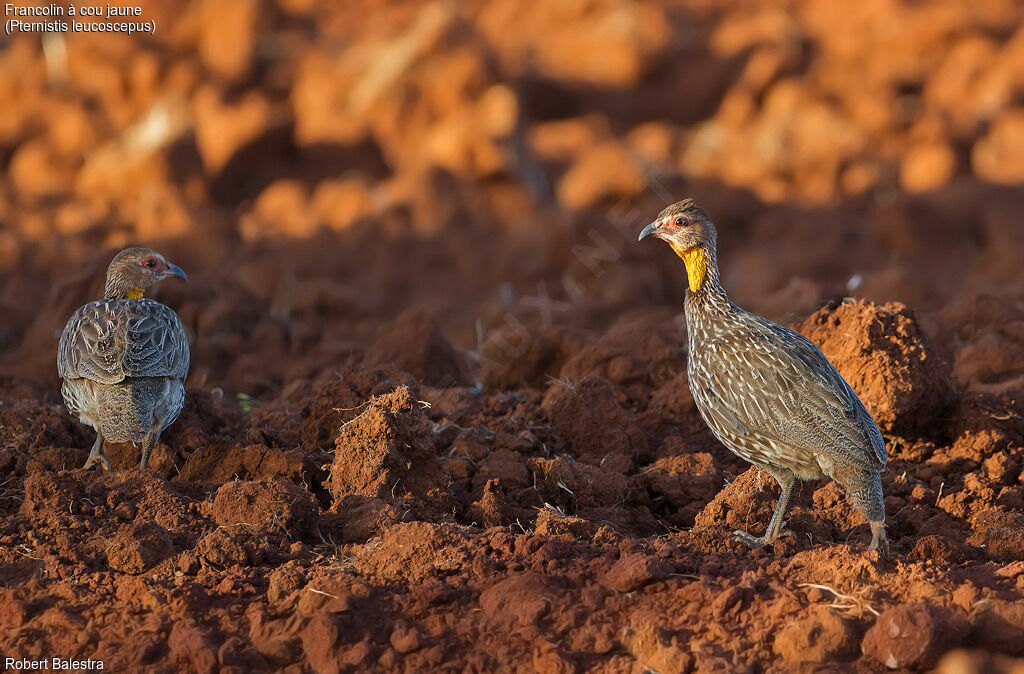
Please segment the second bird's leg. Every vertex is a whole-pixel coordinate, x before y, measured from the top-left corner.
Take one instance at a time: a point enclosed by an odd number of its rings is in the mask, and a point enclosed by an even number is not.
[[[89,469],[95,463],[100,463],[102,470],[109,473],[113,468],[103,449],[103,438],[101,434],[97,432],[97,437],[89,456],[82,469]]]
[[[154,447],[159,437],[159,431],[155,432],[151,430],[145,437],[143,441],[143,447],[140,465],[140,469],[147,469],[149,458]]]
[[[890,555],[890,550],[886,532],[884,499],[880,473],[866,471],[855,467],[846,467],[836,472],[838,481],[844,486],[854,507],[865,515],[869,522],[872,533],[872,539],[868,550],[878,550],[881,556],[887,559]]]
[[[773,543],[781,537],[794,535],[792,531],[783,528],[785,514],[791,498],[795,482],[795,476],[792,471],[786,469],[768,470],[780,484],[781,492],[777,505],[764,535],[760,537],[756,537],[746,531],[738,530],[731,535],[733,539],[746,545],[751,548],[760,548]]]

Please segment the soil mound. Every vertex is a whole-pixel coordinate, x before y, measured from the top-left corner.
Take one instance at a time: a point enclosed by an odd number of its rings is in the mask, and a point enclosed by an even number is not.
[[[882,430],[887,433],[909,435],[935,429],[934,421],[951,398],[950,365],[937,351],[910,310],[899,303],[880,305],[861,300],[830,303],[808,318],[799,330],[816,343],[857,393]]]
[[[372,398],[359,416],[343,425],[335,442],[335,457],[331,468],[330,488],[336,504],[347,495],[389,500],[411,497],[441,507],[448,499],[447,482],[440,467],[432,437],[432,428],[424,412],[424,403],[414,399],[408,387],[401,386],[390,393]]]

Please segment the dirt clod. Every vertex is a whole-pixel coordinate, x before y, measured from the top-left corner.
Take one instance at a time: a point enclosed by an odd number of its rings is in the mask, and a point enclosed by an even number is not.
[[[968,632],[968,626],[965,619],[951,611],[924,602],[895,606],[882,613],[865,635],[862,646],[865,652],[890,669],[909,668],[926,668],[934,666],[942,652],[959,645]]]
[[[606,572],[600,577],[599,582],[610,589],[620,592],[632,592],[641,588],[646,584],[666,578],[672,570],[665,562],[642,555],[629,555],[620,559]]]
[[[335,443],[335,457],[331,469],[331,490],[336,500],[352,495],[389,500],[407,496],[434,502],[444,502],[446,495],[443,490],[444,482],[425,416],[423,404],[413,398],[409,389],[403,386],[390,393],[375,397],[358,417],[344,424]]]
[[[300,535],[307,530],[311,524],[316,507],[308,492],[296,485],[286,482],[264,480],[260,481],[238,481],[228,482],[221,486],[213,503],[213,517],[220,526],[230,528],[249,528]]]

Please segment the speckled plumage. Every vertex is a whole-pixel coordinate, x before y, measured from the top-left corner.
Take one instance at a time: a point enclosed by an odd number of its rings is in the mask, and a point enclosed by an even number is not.
[[[108,270],[105,299],[89,303],[79,308],[67,323],[60,339],[57,358],[58,372],[63,381],[61,390],[68,409],[82,421],[96,429],[98,436],[86,467],[98,461],[107,471],[111,468],[102,448],[103,439],[113,442],[143,442],[142,468],[146,467],[150,453],[161,432],[174,422],[184,405],[184,382],[189,366],[189,348],[186,333],[176,313],[161,303],[148,299],[127,297],[168,276],[184,276],[183,272],[154,252],[143,249],[128,249],[117,256]],[[151,259],[156,261],[152,268],[134,269],[130,265],[143,267]]]
[[[697,408],[717,439],[737,455],[771,473],[783,487],[779,502],[765,536],[755,538],[745,532],[736,532],[735,537],[753,547],[769,544],[785,533],[782,520],[796,479],[813,479],[828,475],[846,488],[852,502],[870,521],[873,533],[872,547],[889,553],[884,527],[884,507],[880,476],[888,460],[883,437],[869,412],[852,389],[817,347],[801,334],[744,310],[729,300],[719,278],[716,255],[716,229],[705,211],[688,200],[669,207],[640,236],[653,234],[668,241],[680,256],[688,259],[698,250],[703,268],[697,288],[691,275],[691,288],[686,291],[685,314],[688,333],[688,378]]]

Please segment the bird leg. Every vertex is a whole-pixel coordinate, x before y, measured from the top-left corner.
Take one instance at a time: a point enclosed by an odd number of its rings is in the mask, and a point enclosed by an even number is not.
[[[98,462],[104,472],[111,472],[112,466],[103,449],[103,438],[101,434],[97,432],[97,437],[86,463],[84,464],[83,469],[89,469],[93,464]]]
[[[150,455],[159,437],[159,431],[155,432],[155,433],[151,430],[145,437],[143,441],[143,448],[140,465],[141,470],[147,468]]]
[[[889,545],[886,533],[884,500],[880,473],[866,471],[855,466],[851,466],[835,472],[835,479],[843,485],[854,507],[859,511],[864,514],[870,525],[872,532],[872,540],[868,550],[878,550],[881,556],[885,558],[890,557]]]
[[[774,543],[781,537],[795,536],[791,530],[783,528],[784,522],[784,516],[791,498],[795,482],[795,475],[790,471],[780,472],[778,474],[772,473],[781,486],[781,493],[776,507],[765,534],[760,537],[756,537],[746,531],[738,530],[732,533],[732,540],[740,542],[753,549],[761,548]]]

